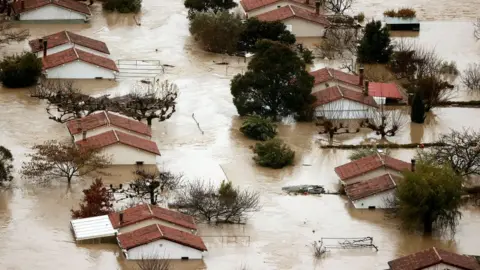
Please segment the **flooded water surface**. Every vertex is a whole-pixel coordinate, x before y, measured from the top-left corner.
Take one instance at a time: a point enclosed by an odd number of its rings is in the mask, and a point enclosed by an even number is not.
[[[204,179],[217,183],[226,178],[243,188],[258,190],[261,194],[262,211],[251,215],[248,225],[214,227],[201,224],[200,232],[209,250],[202,262],[181,262],[175,264],[175,269],[207,269],[212,270],[239,269],[243,265],[253,270],[284,269],[385,269],[389,260],[433,245],[464,253],[479,254],[480,210],[466,207],[456,235],[450,238],[438,237],[429,238],[399,230],[396,220],[386,219],[382,211],[360,211],[351,209],[345,198],[336,195],[314,196],[288,196],[282,193],[281,187],[286,185],[319,184],[330,190],[336,189],[338,181],[333,168],[347,161],[349,150],[320,150],[318,140],[323,138],[312,123],[280,124],[280,135],[296,152],[296,165],[279,171],[255,167],[249,147],[255,143],[245,138],[238,130],[241,122],[232,103],[229,84],[234,75],[245,70],[244,60],[224,57],[203,52],[196,47],[188,33],[187,11],[183,7],[183,0],[165,1],[144,0],[142,15],[103,14],[98,3],[93,6],[94,15],[90,24],[22,25],[31,30],[32,39],[66,29],[106,41],[114,59],[158,60],[165,64],[174,65],[159,78],[173,80],[180,89],[177,111],[169,121],[153,124],[153,135],[161,151],[160,167],[183,173],[191,180]],[[68,189],[66,183],[53,183],[49,186],[33,186],[17,175],[14,189],[0,193],[0,269],[134,269],[132,264],[126,263],[115,245],[75,245],[69,227],[71,208],[76,206],[82,196],[81,190],[90,184],[91,178],[80,179]],[[411,6],[417,10],[421,19],[431,21],[423,23],[419,36],[414,38],[419,43],[434,47],[447,61],[455,60],[461,71],[471,62],[480,62],[480,46],[473,38],[472,22],[480,6],[480,2],[472,0],[450,1],[387,1],[369,0],[357,2],[353,8],[357,11],[364,10],[367,16],[380,16],[386,8]],[[15,167],[19,169],[33,143],[49,139],[68,140],[69,136],[65,127],[48,119],[43,102],[29,97],[28,89],[0,89],[0,144],[11,149],[15,157]],[[472,120],[480,118],[480,110],[463,108],[442,108],[433,110],[425,125],[406,124],[398,136],[388,140],[399,142],[431,142],[444,131],[469,127],[478,131],[480,122]],[[332,250],[323,260],[315,260],[312,254],[312,242],[323,237],[361,237],[372,236],[379,250]],[[104,81],[75,81],[84,92],[93,95],[111,94],[116,95],[129,91],[134,80]],[[112,175],[104,180],[109,184],[118,184],[128,181],[131,169],[127,167],[112,168]],[[360,142],[376,137],[371,133],[339,136],[336,140],[344,142]],[[27,42],[2,48],[2,53],[18,52],[27,49]],[[393,151],[394,156],[406,160],[412,159],[414,151]],[[460,88],[457,99],[475,98]],[[230,62],[228,67],[215,65],[214,60]],[[314,67],[329,65],[318,61]],[[203,133],[192,118],[193,113]]]

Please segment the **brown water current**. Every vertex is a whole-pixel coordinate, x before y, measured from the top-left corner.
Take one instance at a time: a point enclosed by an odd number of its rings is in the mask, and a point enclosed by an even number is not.
[[[167,121],[153,124],[153,134],[162,154],[160,167],[184,173],[191,180],[202,178],[217,183],[227,177],[236,185],[261,191],[262,210],[252,215],[247,225],[213,227],[201,224],[200,234],[204,236],[241,236],[237,240],[215,237],[204,237],[208,250],[203,262],[181,262],[175,264],[175,269],[207,269],[212,270],[239,269],[243,264],[254,270],[275,269],[385,269],[389,260],[433,245],[464,253],[480,254],[479,241],[480,210],[473,208],[465,208],[456,235],[452,237],[425,237],[400,230],[396,221],[385,218],[381,211],[360,211],[351,209],[345,198],[335,195],[315,196],[289,196],[282,193],[281,186],[297,184],[320,184],[331,190],[335,189],[338,180],[332,168],[347,161],[348,150],[320,150],[318,140],[322,138],[313,124],[286,122],[279,127],[281,136],[296,152],[296,165],[279,171],[255,167],[249,147],[255,142],[246,139],[238,130],[240,122],[232,102],[229,88],[230,78],[246,69],[241,59],[227,58],[229,67],[215,65],[212,61],[220,61],[224,57],[203,52],[194,45],[188,31],[187,13],[181,0],[169,1],[144,0],[143,13],[136,18],[142,25],[137,25],[132,15],[103,14],[98,3],[93,6],[93,18],[90,24],[22,25],[30,30],[33,38],[68,29],[106,42],[114,59],[154,59],[174,66],[159,78],[173,80],[180,89],[177,112]],[[76,206],[82,195],[81,190],[89,184],[89,178],[77,181],[68,190],[66,183],[53,183],[49,186],[34,186],[16,176],[14,189],[0,193],[0,269],[131,269],[132,265],[124,261],[116,245],[75,245],[69,227],[71,208]],[[480,43],[474,43],[472,23],[480,8],[480,0],[446,1],[390,1],[368,0],[356,3],[353,10],[365,12],[367,16],[380,16],[386,8],[411,6],[418,11],[420,19],[430,21],[422,23],[421,34],[413,38],[419,43],[434,47],[443,58],[456,61],[459,69],[463,70],[470,62],[480,62]],[[33,143],[49,139],[68,140],[69,136],[65,127],[48,119],[43,102],[29,97],[27,89],[0,89],[0,144],[11,149],[15,157],[15,167],[19,169]],[[431,142],[444,131],[469,127],[476,130],[480,129],[480,110],[464,108],[442,108],[433,110],[425,125],[406,124],[400,134],[390,140],[397,142]],[[321,237],[359,237],[372,236],[380,251],[362,250],[334,250],[319,262],[313,258],[311,243]],[[132,84],[133,80],[105,81],[76,81],[78,87],[91,95],[126,93]],[[113,175],[104,180],[108,183],[118,184],[129,180],[130,167],[117,167],[110,169]],[[371,133],[338,136],[335,140],[345,142],[360,142],[376,137]],[[18,52],[28,47],[26,42],[2,48],[2,53]],[[393,151],[394,156],[408,160],[414,155],[413,150]],[[456,99],[478,99],[460,88]],[[202,134],[191,116],[193,112],[205,134]],[[319,68],[332,63],[316,62],[314,67]]]

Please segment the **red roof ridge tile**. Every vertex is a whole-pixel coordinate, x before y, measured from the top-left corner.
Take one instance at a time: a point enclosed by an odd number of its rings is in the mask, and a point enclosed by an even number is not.
[[[442,259],[437,250],[436,251],[436,247],[433,247],[433,250],[440,261]]]
[[[160,233],[163,238],[163,236],[164,235],[158,224],[156,224],[156,226]]]
[[[151,215],[152,214],[153,216],[153,212],[149,204],[147,204],[148,209]]]

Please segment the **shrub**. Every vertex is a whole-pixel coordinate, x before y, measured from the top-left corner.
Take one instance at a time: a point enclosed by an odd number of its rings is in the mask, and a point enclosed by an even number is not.
[[[277,133],[276,125],[272,123],[269,119],[263,118],[259,116],[249,116],[243,123],[240,130],[244,135],[252,139],[264,141],[274,138]]]
[[[240,18],[228,12],[220,12],[216,13],[202,12],[195,15],[190,22],[190,32],[195,39],[200,42],[204,50],[217,53],[232,53],[236,52],[238,42],[240,35],[244,28],[244,26]]]
[[[303,46],[303,44],[297,44],[296,46],[296,50],[299,56],[305,63],[306,64],[313,64],[314,57],[313,53],[314,52]]]
[[[21,88],[31,86],[37,82],[38,78],[41,74],[42,70],[42,64],[41,59],[37,58],[35,54],[28,52],[18,55],[14,55],[5,57],[0,63],[0,79],[4,86],[11,88]]]
[[[379,21],[373,21],[366,24],[363,37],[358,48],[357,54],[359,63],[387,63],[389,60],[393,52],[393,47],[390,43],[390,35],[388,30],[384,25],[382,28],[382,23]]]
[[[449,62],[447,61],[442,61],[440,65],[440,71],[442,74],[446,74],[457,75],[459,74],[459,72],[457,68],[456,63],[453,61]]]
[[[392,9],[390,10],[386,10],[383,14],[385,15],[383,16],[391,17],[395,17],[396,15],[396,11]]]
[[[365,19],[365,14],[362,12],[360,12],[356,17],[357,21],[360,23],[362,23]]]
[[[270,167],[276,169],[282,168],[289,165],[293,164],[295,152],[290,149],[282,140],[278,139],[273,139],[263,143],[257,143],[254,148],[253,151],[255,155],[253,158],[258,165],[266,167]]]
[[[103,8],[108,11],[116,11],[120,13],[138,13],[141,9],[142,0],[106,0],[103,4]]]
[[[470,90],[479,91],[480,89],[480,64],[470,64],[467,69],[463,72],[462,79],[462,83]]]
[[[386,10],[383,14],[388,17],[407,18],[415,18],[416,16],[416,12],[414,9],[408,8],[402,8],[397,11],[393,10],[394,9],[388,10]]]

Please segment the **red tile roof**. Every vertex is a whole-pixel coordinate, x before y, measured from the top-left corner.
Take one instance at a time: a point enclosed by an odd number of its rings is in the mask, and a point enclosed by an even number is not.
[[[368,89],[369,91],[369,95],[376,97],[384,97],[394,99],[403,99],[403,97],[400,92],[400,91],[395,83],[388,83],[370,82],[369,85]]]
[[[130,232],[121,234],[117,237],[119,245],[122,249],[129,249],[153,242],[159,240],[163,239],[196,249],[202,251],[208,251],[201,237],[185,232],[172,228],[164,226],[157,224],[153,224]]]
[[[386,174],[363,182],[354,183],[345,187],[345,191],[350,200],[354,201],[393,189],[396,187],[396,183],[390,174]]]
[[[391,169],[400,172],[404,170],[409,170],[411,167],[411,163],[410,163],[384,155],[378,154],[373,154],[373,155],[362,158],[337,167],[336,166],[335,171],[340,178],[340,179],[344,181],[349,179],[363,174],[383,167]]]
[[[347,99],[353,101],[373,107],[377,108],[378,106],[373,97],[369,96],[365,96],[362,92],[354,91],[344,87],[340,86],[334,86],[315,92],[311,94],[316,97],[316,102],[312,105],[315,107],[332,102],[338,100],[343,99]]]
[[[149,126],[144,123],[129,118],[125,116],[122,116],[108,112],[103,111],[101,112],[92,114],[82,118],[72,120],[67,123],[67,127],[71,135],[79,134],[84,131],[88,131],[106,125],[110,125],[125,129],[133,132],[151,137],[151,130]]]
[[[92,15],[87,5],[74,0],[24,0],[24,8],[22,11],[21,5],[21,1],[17,1],[12,4],[12,7],[15,14],[21,14],[21,13],[36,9],[49,5],[55,5],[67,9],[88,15]]]
[[[285,0],[241,0],[240,3],[243,9],[247,12],[266,6],[274,4],[279,2],[283,2]],[[311,8],[314,9],[315,7],[315,2],[314,0],[310,0],[308,5],[305,1],[306,0],[287,0],[287,2],[289,2],[303,5],[307,8]]]
[[[100,56],[90,53],[74,48],[70,48],[70,49],[55,53],[42,58],[43,68],[44,70],[52,68],[72,62],[76,60],[80,60],[84,62],[118,72],[118,69],[114,61],[105,57]]]
[[[312,22],[323,25],[328,25],[330,24],[326,17],[322,15],[316,15],[315,13],[303,8],[300,8],[296,6],[286,5],[288,6],[281,7],[256,16],[259,20],[264,21],[282,21],[290,18],[295,17]]]
[[[111,131],[106,132],[90,137],[86,138],[86,140],[80,140],[75,143],[80,147],[83,147],[96,149],[100,149],[111,145],[116,143],[120,143],[129,146],[159,155],[161,155],[155,142],[122,132],[114,130]]]
[[[462,269],[467,270],[476,270],[480,269],[480,267],[476,260],[472,257],[467,256],[454,253],[433,247],[422,251],[405,256],[388,262],[391,270],[419,270],[442,263]]]
[[[124,223],[120,224],[119,217],[119,213],[110,213],[109,217],[113,227],[117,229],[122,227],[127,226],[146,220],[153,219],[157,219],[172,223],[173,224],[190,229],[196,230],[197,228],[193,217],[174,211],[164,208],[147,204],[143,204],[130,208],[123,211],[123,222]]]
[[[347,73],[344,72],[339,70],[328,68],[323,68],[309,73],[315,78],[314,85],[327,82],[334,79],[345,83],[363,88],[364,87],[360,85],[360,80],[359,76]]]
[[[63,31],[54,34],[42,37],[43,40],[47,40],[47,50],[61,45],[70,43],[86,47],[90,49],[98,51],[106,54],[110,54],[108,48],[104,42],[80,35],[67,31]],[[43,45],[39,39],[35,39],[30,41],[28,41],[33,53],[39,52],[43,50]]]

